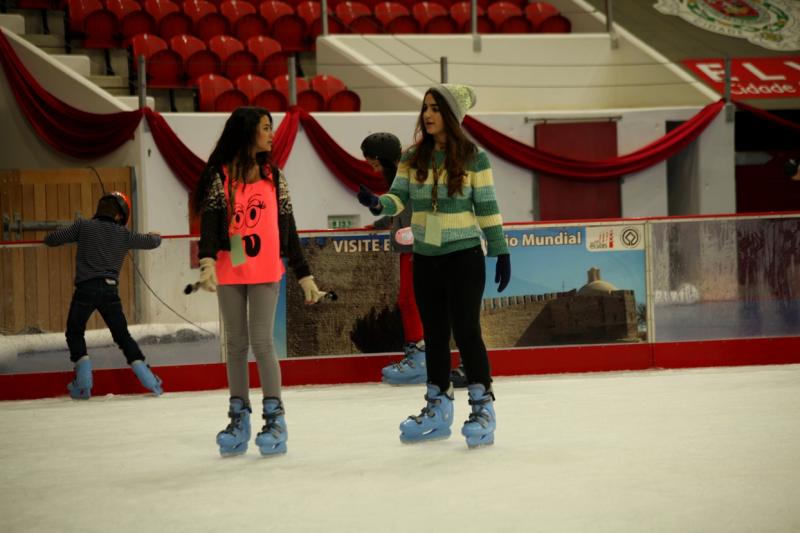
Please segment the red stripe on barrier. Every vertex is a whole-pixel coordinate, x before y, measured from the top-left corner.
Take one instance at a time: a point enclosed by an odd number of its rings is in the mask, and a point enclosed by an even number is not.
[[[501,376],[655,369],[800,363],[800,337],[768,338],[700,341],[650,344],[642,343],[522,348],[491,350],[490,355],[493,376]],[[280,361],[284,386],[379,382],[381,367],[398,360],[399,354],[364,355],[287,359]],[[21,400],[63,396],[67,394],[66,386],[73,376],[72,371],[0,375],[0,400]],[[227,385],[224,363],[156,367],[156,373],[164,380],[166,392],[199,391],[225,389]],[[128,368],[94,370],[93,396],[146,393]],[[258,387],[255,363],[250,362],[251,387]]]

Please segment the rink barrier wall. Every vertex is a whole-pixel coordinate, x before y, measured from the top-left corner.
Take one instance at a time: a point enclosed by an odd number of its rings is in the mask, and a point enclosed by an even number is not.
[[[787,364],[800,363],[800,337],[782,337],[682,342],[615,344],[506,349],[490,350],[493,376],[511,376],[545,374],[672,369],[702,367]],[[284,386],[327,385],[376,382],[382,367],[398,360],[398,354],[286,359],[280,361]],[[0,400],[25,400],[67,396],[66,384],[74,377],[72,371],[0,375]],[[166,393],[227,389],[225,363],[159,366],[155,370],[162,379]],[[130,369],[95,369],[93,396],[146,393]],[[250,362],[251,387],[257,387],[257,371],[254,363]]]

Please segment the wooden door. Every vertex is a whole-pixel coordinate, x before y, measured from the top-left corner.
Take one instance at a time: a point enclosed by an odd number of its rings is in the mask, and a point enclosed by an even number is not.
[[[3,334],[11,334],[64,331],[74,285],[76,245],[72,244],[49,248],[40,243],[48,231],[17,231],[16,221],[64,221],[68,223],[78,217],[91,218],[104,191],[120,190],[131,198],[131,170],[127,168],[97,168],[99,177],[90,169],[0,170],[0,216],[10,222],[10,229],[3,232],[2,240],[5,244],[0,245],[0,325]],[[126,260],[121,271],[119,289],[124,311],[130,324],[135,322],[133,273],[130,260]],[[94,313],[88,322],[87,329],[105,328],[104,323],[98,313]],[[23,246],[8,246],[8,244],[22,242]]]

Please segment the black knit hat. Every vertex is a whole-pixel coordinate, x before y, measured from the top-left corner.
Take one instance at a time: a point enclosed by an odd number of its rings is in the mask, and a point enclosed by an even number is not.
[[[395,135],[385,132],[377,132],[368,136],[362,141],[361,148],[364,157],[378,159],[383,164],[396,165],[400,158],[402,150],[400,140]]]

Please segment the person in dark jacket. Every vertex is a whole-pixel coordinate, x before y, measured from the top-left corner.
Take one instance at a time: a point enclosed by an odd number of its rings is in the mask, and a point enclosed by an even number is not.
[[[122,265],[129,249],[153,249],[161,244],[161,237],[155,233],[143,234],[131,231],[126,227],[132,207],[125,193],[114,191],[100,197],[95,216],[90,220],[77,219],[72,225],[48,234],[43,242],[50,247],[73,242],[77,242],[75,288],[69,310],[66,328],[66,338],[75,371],[75,378],[67,387],[73,399],[90,399],[93,384],[92,367],[85,340],[86,325],[92,313],[97,310],[109,328],[115,342],[123,352],[129,365],[143,386],[160,396],[163,391],[162,382],[150,369],[140,348],[129,332],[118,290],[119,276]]]
[[[286,258],[303,291],[306,304],[314,304],[326,295],[317,286],[304,257],[296,228],[287,183],[282,171],[270,162],[273,134],[271,113],[260,107],[240,107],[231,114],[201,176],[194,196],[194,205],[201,217],[201,230],[199,246],[200,277],[197,285],[204,290],[217,292],[227,351],[227,369],[230,397],[229,414],[230,424],[217,435],[216,441],[222,456],[240,455],[246,452],[250,435],[250,415],[248,363],[248,348],[252,348],[257,364],[263,396],[262,405],[265,424],[254,440],[263,456],[285,453],[288,434],[281,397],[281,375],[273,338],[274,321],[284,267],[282,257]]]

